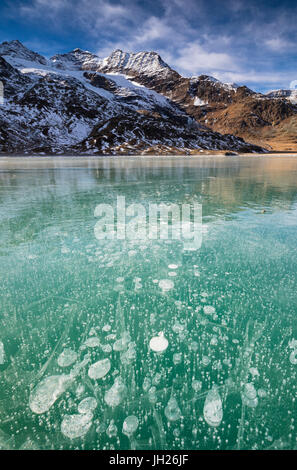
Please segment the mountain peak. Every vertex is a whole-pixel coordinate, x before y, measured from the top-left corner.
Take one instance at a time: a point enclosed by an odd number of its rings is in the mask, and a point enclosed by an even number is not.
[[[6,45],[14,46],[25,47],[22,43],[17,39],[16,40],[6,41],[5,41],[1,44]]]
[[[107,57],[102,62],[102,71],[118,72],[123,73],[137,72],[139,74],[145,74],[149,76],[155,75],[161,73],[163,76],[173,71],[168,64],[165,63],[157,52],[153,51],[143,51],[135,53],[124,52],[120,49],[116,49]]]
[[[70,69],[74,70],[78,69],[89,70],[97,70],[98,66],[101,62],[98,56],[88,51],[83,50],[79,48],[75,48],[75,49],[67,53],[63,54],[58,54],[52,57],[51,57],[50,61],[53,66],[60,69]]]
[[[29,49],[25,46],[18,40],[13,40],[8,42],[6,41],[0,44],[0,56],[4,56],[8,61],[12,62],[12,65],[16,65],[20,61],[24,60],[32,62],[36,62],[45,66],[47,62],[45,58],[39,54]]]

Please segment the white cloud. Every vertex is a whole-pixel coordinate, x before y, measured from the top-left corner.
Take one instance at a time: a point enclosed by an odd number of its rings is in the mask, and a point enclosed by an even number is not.
[[[149,0],[145,2],[138,0],[50,0],[16,0],[12,2],[6,2],[5,14],[8,18],[20,21],[20,32],[22,24],[31,25],[33,37],[26,44],[39,51],[38,40],[45,44],[41,51],[47,53],[47,47],[57,53],[64,49],[63,43],[64,33],[68,33],[67,42],[73,42],[73,47],[83,47],[81,43],[87,43],[89,50],[96,51],[100,57],[105,57],[117,48],[130,52],[136,52],[144,50],[156,50],[168,64],[184,75],[209,74],[228,82],[264,84],[288,83],[296,78],[285,72],[292,66],[295,59],[296,16],[297,8],[289,13],[280,3],[278,10],[268,7],[263,9],[257,1],[248,2],[244,0],[217,0],[217,8],[213,10],[211,0]],[[276,55],[287,52],[286,67],[280,61],[281,73],[277,69]],[[41,24],[45,26],[45,34],[37,39],[34,33],[34,26],[39,32]],[[55,36],[56,40],[49,40],[46,45],[48,31]],[[60,48],[53,43],[62,44]],[[72,40],[68,32],[73,34]]]
[[[295,79],[296,75],[294,72],[288,73],[287,71],[273,72],[266,72],[248,69],[247,71],[243,70],[236,72],[223,72],[213,71],[209,74],[224,82],[234,82],[240,84],[259,84],[263,85],[267,84],[267,86],[277,88],[283,87],[284,88],[289,89],[290,85],[290,81]]]
[[[226,53],[220,52],[208,51],[198,44],[193,44],[189,43],[177,50],[176,58],[172,59],[174,65],[191,74],[198,74],[211,69],[222,70],[237,70],[236,60],[230,55]]]
[[[281,52],[294,46],[296,45],[282,38],[278,37],[272,37],[274,38],[266,39],[264,42],[265,46],[272,50],[273,51],[277,52]]]
[[[166,23],[167,22],[154,16],[151,16],[142,26],[141,28],[134,38],[134,42],[141,44],[148,43],[155,40],[163,38],[167,39],[173,35],[174,31],[171,26]]]
[[[29,3],[21,1],[15,9],[14,14],[17,9],[19,15],[30,20],[45,19],[50,22],[52,26],[57,28],[67,22],[72,25],[75,24],[80,26],[90,33],[94,32],[94,28],[101,26],[109,27],[113,23],[117,22],[120,27],[120,21],[124,19],[128,20],[131,15],[128,8],[123,3],[114,4],[108,0],[51,0],[50,3],[46,0],[34,0]],[[101,31],[96,31],[97,36]]]

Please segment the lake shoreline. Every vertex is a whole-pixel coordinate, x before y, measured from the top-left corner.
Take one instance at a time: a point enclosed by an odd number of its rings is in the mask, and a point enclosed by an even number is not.
[[[175,162],[180,162],[181,166],[186,166],[195,167],[198,162],[209,161],[211,160],[220,162],[223,164],[236,160],[248,160],[255,158],[265,160],[269,159],[290,158],[296,159],[297,153],[272,153],[260,154],[261,153],[248,154],[226,155],[217,153],[215,154],[179,155],[168,155],[164,156],[158,155],[136,155],[126,156],[122,155],[112,156],[105,155],[99,156],[60,155],[62,156],[42,155],[31,156],[25,155],[0,156],[0,171],[11,170],[36,169],[75,168],[109,168],[134,164],[141,165],[149,165],[157,164],[161,166],[170,166]]]

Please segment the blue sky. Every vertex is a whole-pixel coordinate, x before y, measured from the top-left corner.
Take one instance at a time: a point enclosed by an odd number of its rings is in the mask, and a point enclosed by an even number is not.
[[[263,91],[278,88],[289,88],[290,82],[297,79],[297,1],[283,0],[152,0],[0,0],[0,42],[7,40],[18,39],[28,47],[48,57],[57,53],[63,53],[78,47],[96,53],[103,58],[116,48],[128,51],[156,50],[166,62],[185,76],[190,76],[204,73],[212,75],[224,81],[245,84],[256,90]]]

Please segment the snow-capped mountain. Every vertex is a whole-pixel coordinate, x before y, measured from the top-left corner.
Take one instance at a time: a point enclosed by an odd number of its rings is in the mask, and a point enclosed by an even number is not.
[[[37,53],[30,50],[26,47],[18,40],[7,42],[3,42],[0,46],[0,56],[4,57],[8,62],[12,62],[13,65],[21,64],[23,60],[31,62],[35,62],[43,65],[47,65],[47,61],[44,57]]]
[[[183,78],[162,61],[159,55],[153,52],[130,54],[117,50],[104,60],[91,53],[77,49],[67,54],[57,55],[48,60],[37,53],[30,51],[17,40],[0,44],[0,79],[4,84],[5,104],[0,107],[0,152],[91,153],[108,154],[145,152],[153,148],[156,152],[187,151],[198,149],[220,149],[246,151],[260,151],[261,149],[231,135],[222,135],[209,129],[195,120],[177,100],[170,99],[165,83],[170,87],[174,81],[177,87],[180,81],[188,80]],[[162,90],[157,87],[158,80]]]
[[[141,62],[134,67],[130,65],[130,57],[143,56],[148,59],[150,53],[127,54],[120,51],[116,51],[104,60],[104,65],[98,69],[106,73],[115,72],[128,74],[136,82],[165,96],[178,105],[181,109],[200,123],[218,132],[232,134],[259,145],[267,145],[271,149],[271,142],[267,137],[273,127],[297,113],[297,99],[295,102],[295,92],[291,90],[278,92],[266,95],[255,92],[249,88],[232,83],[224,83],[209,75],[202,75],[189,78],[183,77],[166,64],[154,67],[146,65],[149,73],[142,73]],[[291,140],[288,144],[288,150],[292,149]]]
[[[95,55],[88,51],[84,51],[78,48],[68,53],[64,54],[58,54],[52,57],[49,62],[54,67],[65,70],[91,70],[95,71],[101,66],[102,60]]]
[[[290,102],[294,104],[297,104],[297,89],[282,89],[278,90],[273,90],[267,93],[266,92],[266,96],[269,98],[280,99],[285,99]]]
[[[161,58],[156,52],[150,52],[128,53],[117,49],[108,57],[102,60],[99,70],[103,72],[119,72],[127,74],[134,73],[138,75],[144,75],[148,77],[160,75],[165,78],[172,74],[174,72]]]

